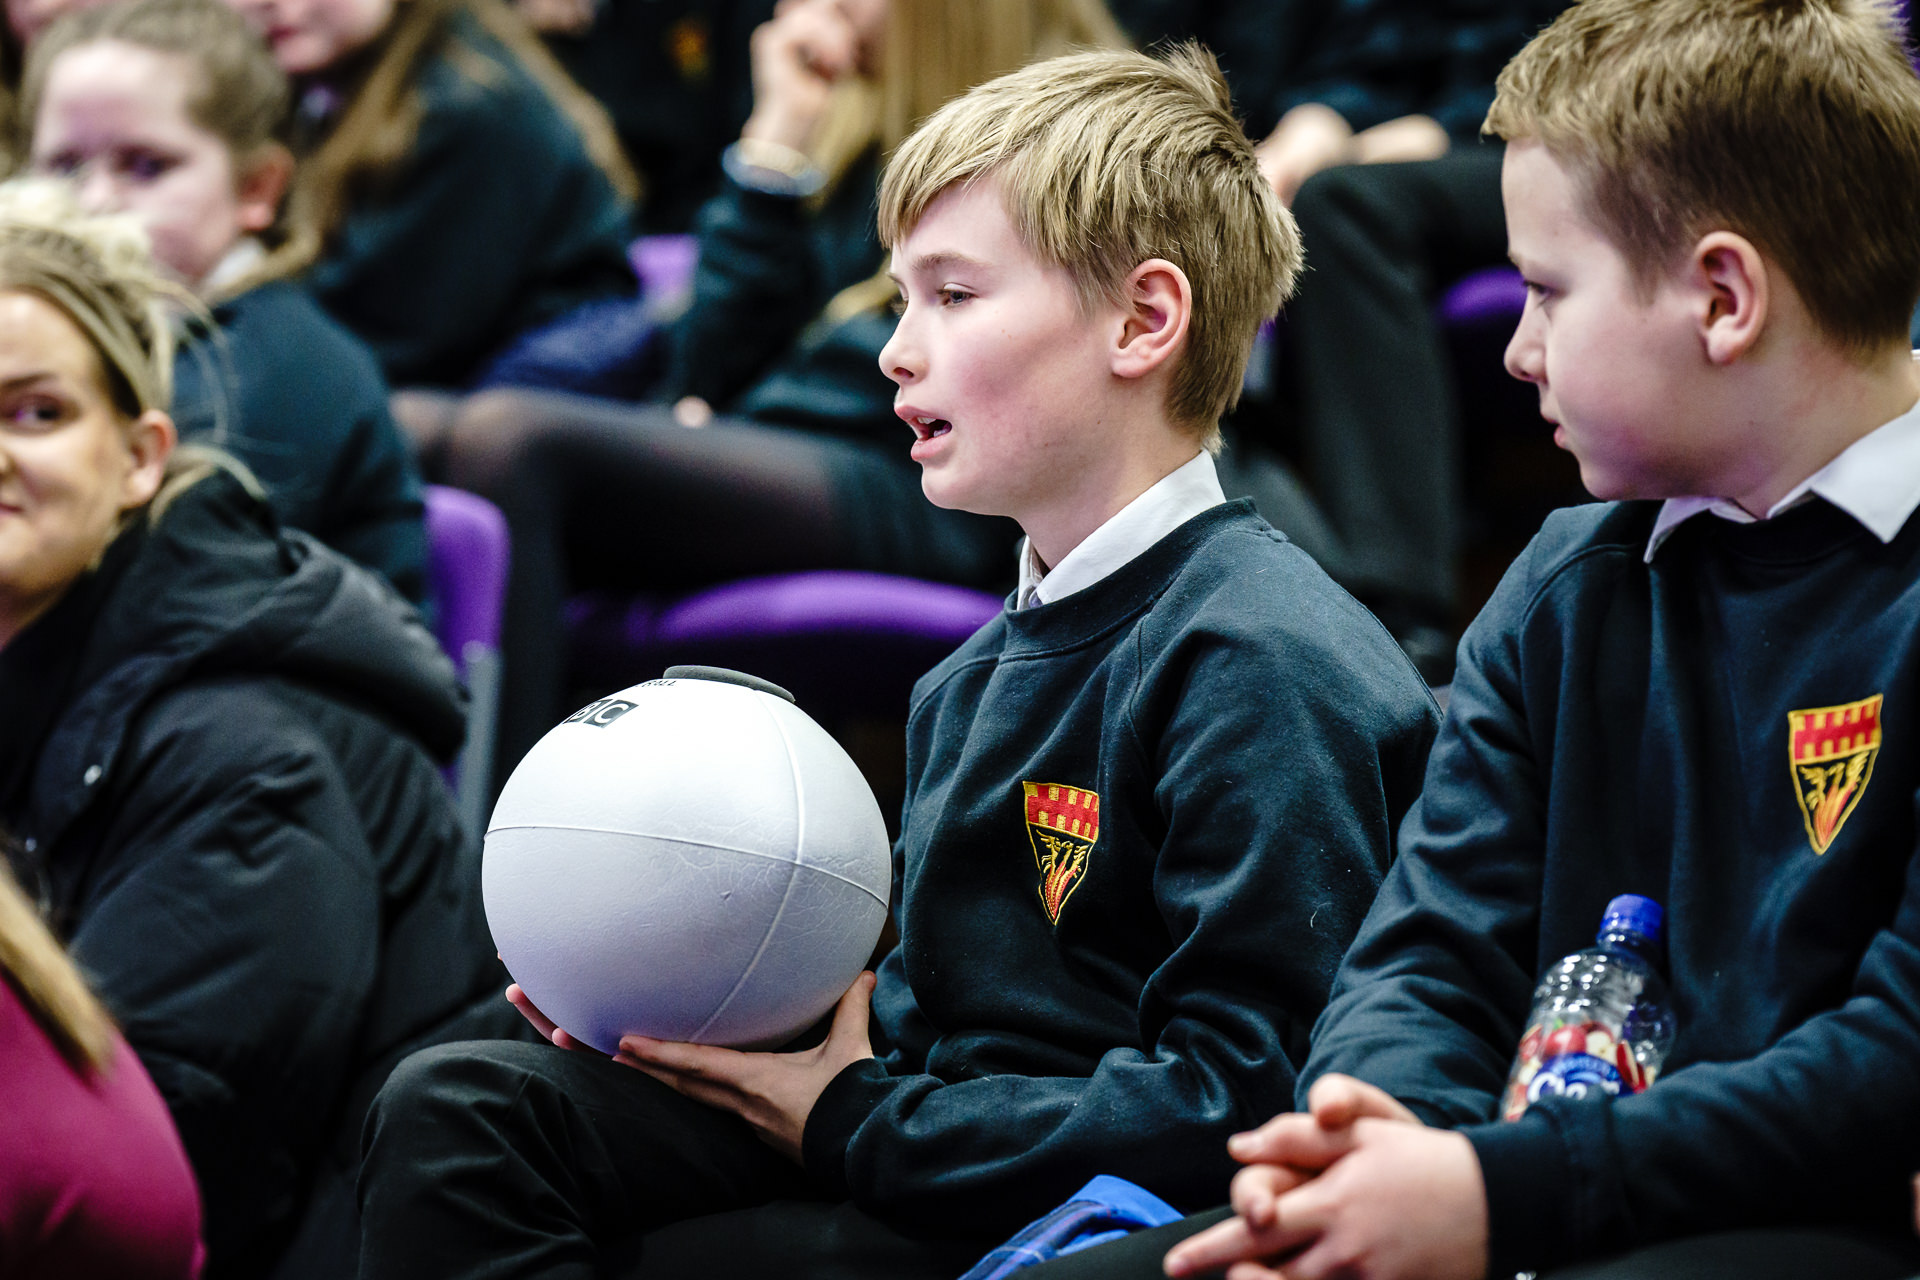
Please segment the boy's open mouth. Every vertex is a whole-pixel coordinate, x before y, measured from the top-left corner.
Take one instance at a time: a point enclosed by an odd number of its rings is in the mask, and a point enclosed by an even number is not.
[[[918,439],[925,440],[939,437],[951,430],[951,423],[944,419],[931,417],[914,417],[909,421]]]

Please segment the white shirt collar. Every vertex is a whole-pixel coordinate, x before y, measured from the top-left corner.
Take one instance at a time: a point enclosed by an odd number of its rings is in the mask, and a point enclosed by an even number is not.
[[[1885,543],[1892,540],[1920,504],[1920,403],[1912,409],[1862,437],[1773,505],[1766,514],[1768,520],[1817,495],[1852,516]],[[1738,523],[1756,523],[1756,517],[1725,498],[1683,497],[1663,502],[1643,556],[1650,563],[1658,549],[1679,525],[1704,511]]]
[[[1161,479],[1088,535],[1051,569],[1042,564],[1026,538],[1019,548],[1019,585],[1015,597],[1017,609],[1055,602],[1094,584],[1139,555],[1186,521],[1226,500],[1211,455],[1204,451]]]
[[[214,296],[230,285],[239,281],[253,271],[266,259],[267,251],[258,239],[249,236],[237,240],[214,266],[200,284],[198,292],[204,296]]]

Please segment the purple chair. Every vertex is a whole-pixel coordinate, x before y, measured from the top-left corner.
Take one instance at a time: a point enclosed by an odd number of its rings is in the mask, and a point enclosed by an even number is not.
[[[1526,286],[1520,274],[1510,267],[1494,267],[1472,273],[1458,281],[1445,293],[1437,310],[1443,323],[1450,326],[1473,324],[1502,323],[1510,325],[1517,323],[1526,299]]]
[[[1000,598],[966,588],[889,575],[846,571],[820,571],[734,581],[673,600],[592,594],[574,600],[569,609],[577,682],[615,687],[656,676],[668,666],[688,663],[729,667],[762,676],[792,691],[802,707],[827,723],[853,716],[896,718],[904,714],[912,683],[1002,609]]]
[[[471,694],[467,739],[449,777],[463,819],[474,833],[483,832],[486,817],[500,693],[499,639],[510,552],[506,521],[499,509],[486,499],[458,489],[431,485],[424,488],[425,520],[429,545],[429,590],[436,609],[436,634]]]
[[[672,315],[684,306],[690,292],[699,252],[698,236],[688,234],[664,234],[639,237],[630,243],[628,250],[629,260],[639,280],[641,296],[645,299],[649,312],[657,316]]]

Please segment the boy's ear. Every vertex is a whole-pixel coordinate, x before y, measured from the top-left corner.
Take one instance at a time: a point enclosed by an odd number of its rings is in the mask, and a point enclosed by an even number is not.
[[[285,146],[273,141],[260,147],[237,166],[236,182],[239,222],[243,230],[255,233],[265,231],[273,225],[295,169],[293,156]]]
[[[1715,231],[1703,237],[1694,248],[1688,269],[1698,293],[1698,324],[1705,354],[1713,365],[1728,365],[1745,355],[1759,340],[1772,310],[1770,266],[1751,241],[1733,232]]]
[[[1140,378],[1164,366],[1184,344],[1192,314],[1192,287],[1184,272],[1176,264],[1157,258],[1144,261],[1130,273],[1123,287],[1122,324],[1112,355],[1111,369],[1118,377]]]

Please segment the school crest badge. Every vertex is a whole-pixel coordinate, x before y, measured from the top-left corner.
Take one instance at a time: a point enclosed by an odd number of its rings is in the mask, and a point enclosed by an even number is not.
[[[1084,878],[1099,831],[1099,796],[1092,791],[1067,785],[1023,782],[1025,819],[1040,878],[1038,893],[1050,921],[1056,925],[1066,902]]]
[[[1816,854],[1826,852],[1857,805],[1868,784],[1882,739],[1880,719],[1882,700],[1881,694],[1845,705],[1789,711],[1790,766],[1807,835]]]

